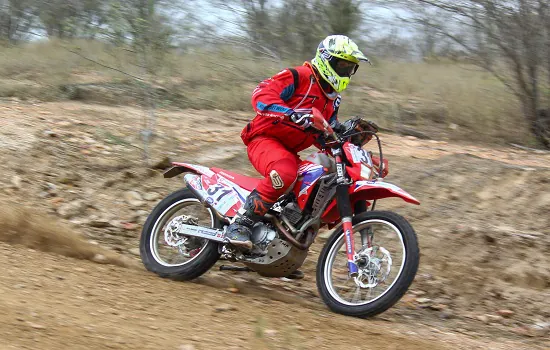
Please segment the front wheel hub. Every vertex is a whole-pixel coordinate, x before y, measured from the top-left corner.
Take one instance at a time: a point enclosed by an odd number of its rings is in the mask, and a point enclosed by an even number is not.
[[[384,282],[391,272],[392,260],[389,251],[383,247],[369,247],[371,248],[366,248],[360,251],[356,256],[355,262],[359,268],[358,275],[354,278],[355,284],[361,288],[374,288],[379,284]]]

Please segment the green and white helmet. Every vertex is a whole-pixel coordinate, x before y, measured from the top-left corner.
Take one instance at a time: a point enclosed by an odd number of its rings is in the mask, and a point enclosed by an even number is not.
[[[370,62],[366,56],[360,51],[356,43],[344,35],[332,35],[327,37],[319,44],[315,58],[312,59],[311,63],[316,68],[323,79],[333,87],[335,91],[339,93],[346,89],[350,81],[352,75],[357,71],[360,61]]]

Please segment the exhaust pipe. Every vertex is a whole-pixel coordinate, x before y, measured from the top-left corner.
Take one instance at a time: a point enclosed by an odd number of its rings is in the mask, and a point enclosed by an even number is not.
[[[184,215],[173,218],[166,229],[165,236],[174,236],[174,234],[196,237],[220,243],[229,243],[236,246],[241,246],[248,249],[252,249],[253,245],[251,241],[245,242],[231,240],[225,237],[225,234],[223,230],[192,225],[187,224],[188,217]]]
[[[169,232],[165,234],[172,235],[176,234],[180,235],[191,236],[205,239],[222,243],[224,242],[225,236],[223,230],[203,227],[195,225],[191,225],[187,224],[188,220],[187,216],[183,215],[178,216],[171,220],[168,226],[165,230]]]

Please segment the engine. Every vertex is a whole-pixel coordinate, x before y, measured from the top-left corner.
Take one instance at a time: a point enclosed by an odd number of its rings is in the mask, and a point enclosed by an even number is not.
[[[266,250],[270,242],[274,240],[277,236],[276,230],[269,225],[264,223],[260,222],[253,227],[252,231],[251,240],[255,246],[257,246],[262,252]]]
[[[308,251],[299,249],[287,242],[277,237],[278,235],[275,229],[268,224],[262,223],[257,223],[252,230],[251,240],[256,246],[255,250],[251,252],[254,255],[243,261],[245,265],[262,276],[269,277],[283,277],[287,276],[300,267],[306,259]]]
[[[284,208],[282,214],[284,216],[294,225],[298,224],[298,223],[302,218],[303,214],[297,203],[293,202],[289,202]]]

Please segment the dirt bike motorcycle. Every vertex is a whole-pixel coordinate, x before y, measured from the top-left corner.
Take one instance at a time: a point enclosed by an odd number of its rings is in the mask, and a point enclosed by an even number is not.
[[[313,127],[326,134],[325,148],[306,157],[299,167],[297,180],[291,192],[281,197],[263,219],[253,227],[251,239],[254,247],[245,250],[231,245],[224,232],[249,194],[257,185],[260,180],[215,167],[210,168],[187,163],[173,163],[173,167],[164,173],[164,177],[170,178],[183,174],[186,187],[167,196],[153,210],[144,224],[140,242],[141,258],[146,268],[162,277],[180,280],[191,280],[205,273],[223,256],[226,260],[243,263],[245,269],[267,277],[284,277],[290,275],[304,264],[310,247],[321,229],[333,230],[320,253],[316,271],[316,281],[320,297],[332,311],[346,315],[368,317],[384,312],[402,297],[414,279],[419,263],[419,251],[415,231],[403,217],[393,212],[374,210],[377,200],[389,197],[397,197],[418,206],[419,201],[400,188],[382,180],[387,163],[383,158],[380,138],[372,131],[358,131],[354,125],[339,135],[335,132],[315,109]],[[378,162],[373,163],[373,155],[349,141],[359,133],[368,133],[377,140],[379,152]]]

